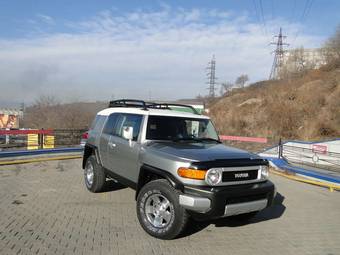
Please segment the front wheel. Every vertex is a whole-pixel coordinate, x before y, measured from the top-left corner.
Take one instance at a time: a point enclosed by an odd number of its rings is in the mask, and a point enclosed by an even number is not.
[[[189,217],[185,209],[179,205],[178,193],[170,184],[167,180],[159,179],[148,183],[142,188],[137,197],[137,207],[136,205],[138,219],[144,230],[152,236],[161,239],[172,239],[179,235],[185,228]]]

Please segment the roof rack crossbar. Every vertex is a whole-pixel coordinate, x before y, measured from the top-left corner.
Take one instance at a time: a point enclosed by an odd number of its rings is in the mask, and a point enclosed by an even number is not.
[[[109,106],[110,107],[140,107],[144,110],[147,110],[147,106],[146,102],[142,100],[128,99],[119,99],[121,100],[116,100],[110,101]]]
[[[195,114],[199,115],[198,111],[192,106],[190,105],[181,104],[171,103],[155,103],[147,107],[151,108],[166,109],[172,110],[171,106],[178,107],[188,108]]]
[[[110,107],[128,107],[141,108],[144,110],[148,110],[148,108],[159,109],[163,109],[174,110],[170,107],[181,107],[190,109],[194,114],[200,115],[196,109],[192,106],[190,105],[171,103],[164,103],[146,102],[142,100],[128,99],[119,99],[121,100],[116,100],[110,101],[109,106]]]

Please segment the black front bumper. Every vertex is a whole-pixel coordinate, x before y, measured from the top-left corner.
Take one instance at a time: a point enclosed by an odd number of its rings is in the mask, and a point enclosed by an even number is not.
[[[192,211],[188,212],[197,220],[204,220],[220,218],[224,216],[225,210],[226,205],[233,204],[249,202],[257,200],[266,199],[268,200],[267,207],[271,205],[273,201],[275,192],[275,187],[273,183],[268,180],[260,183],[249,184],[235,185],[219,187],[207,187],[203,186],[199,187],[195,186],[184,186],[184,194],[196,197],[202,197],[210,199],[211,203],[211,208],[208,212],[204,213],[199,213]]]

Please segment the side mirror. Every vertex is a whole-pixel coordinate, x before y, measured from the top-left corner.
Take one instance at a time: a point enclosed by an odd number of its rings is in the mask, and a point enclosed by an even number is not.
[[[128,126],[124,126],[123,128],[122,137],[128,140],[129,140],[130,143],[133,138],[133,127]]]

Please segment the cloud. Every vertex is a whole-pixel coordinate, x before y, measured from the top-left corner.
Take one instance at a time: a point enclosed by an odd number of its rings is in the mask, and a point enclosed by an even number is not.
[[[55,23],[54,19],[50,16],[42,14],[37,14],[36,16],[39,21],[40,19],[40,21],[49,25],[54,25]]]
[[[118,10],[104,11],[87,20],[65,22],[63,34],[49,31],[24,39],[0,40],[0,61],[7,65],[0,65],[0,88],[7,93],[1,93],[0,100],[11,98],[21,101],[31,102],[39,94],[54,94],[65,100],[77,98],[81,100],[107,100],[113,97],[141,98],[166,99],[172,99],[194,97],[199,94],[206,94],[206,66],[214,53],[216,57],[216,74],[220,81],[234,81],[237,76],[243,73],[248,74],[252,81],[268,78],[273,56],[269,54],[272,49],[268,44],[272,38],[263,34],[263,26],[252,21],[246,13],[240,14],[212,9],[187,9],[164,6],[158,11],[139,10],[121,14]],[[279,26],[283,26],[285,34],[293,36],[299,29],[299,24],[291,24],[283,19],[267,21],[268,34],[278,33]],[[307,48],[319,46],[324,38],[300,34],[296,41],[297,45],[303,45]],[[40,19],[48,24],[55,21],[49,16],[41,15]]]

